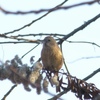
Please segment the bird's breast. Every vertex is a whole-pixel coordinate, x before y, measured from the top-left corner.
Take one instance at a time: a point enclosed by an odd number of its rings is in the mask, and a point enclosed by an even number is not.
[[[58,71],[61,67],[63,62],[62,58],[62,54],[59,48],[57,47],[49,48],[48,46],[47,48],[43,48],[42,50],[41,57],[43,64],[44,68],[51,70],[55,70]]]

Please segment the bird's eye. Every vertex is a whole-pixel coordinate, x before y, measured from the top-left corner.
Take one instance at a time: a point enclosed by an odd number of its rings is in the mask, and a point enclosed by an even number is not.
[[[48,39],[48,43],[50,40],[51,39]]]

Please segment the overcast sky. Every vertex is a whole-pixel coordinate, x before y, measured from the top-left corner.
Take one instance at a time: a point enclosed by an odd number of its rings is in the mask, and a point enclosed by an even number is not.
[[[29,27],[27,27],[24,29],[20,31],[13,33],[12,35],[24,34],[37,33],[50,33],[67,34],[69,33],[83,24],[87,21],[95,16],[100,13],[100,5],[97,3],[94,4],[89,6],[89,5],[80,6],[78,7],[72,8],[68,10],[59,10],[51,13],[42,19],[33,24]],[[63,52],[65,60],[69,70],[72,75],[78,77],[76,78],[82,79],[100,67],[100,58],[90,59],[85,59],[77,60],[82,57],[100,56],[100,48],[96,46],[90,45],[92,44],[74,43],[68,43],[66,40],[63,44]],[[27,0],[29,1],[21,0],[15,0],[17,1],[11,0],[0,0],[0,6],[5,9],[11,11],[19,11],[17,10],[23,11],[38,10],[44,8],[51,8],[62,2],[64,1],[62,0],[52,0],[54,1],[48,0]],[[7,15],[1,12],[0,13],[0,33],[3,33],[7,32],[12,31],[21,27],[29,23],[33,20],[44,14],[46,12],[38,14],[20,15],[11,15],[9,14]],[[76,33],[75,35],[68,39],[68,40],[73,41],[85,41],[94,42],[100,45],[100,19],[99,19],[92,23],[84,29]],[[20,57],[28,51],[36,45],[34,44],[0,44],[0,58],[3,62],[8,59],[11,60],[17,53]],[[41,95],[37,95],[34,88],[31,92],[29,92],[25,91],[22,85],[18,85],[7,98],[7,100],[27,100],[27,99],[31,100],[35,98],[38,100],[42,99],[46,100],[52,96],[50,96],[42,92]],[[35,56],[35,61],[36,59],[37,61],[40,56],[41,51],[42,47],[41,43],[39,46],[23,58],[23,63],[28,63],[29,65],[29,60],[31,56]],[[10,81],[6,80],[0,82],[0,90],[2,91],[0,94],[0,99],[4,96],[11,87],[13,85]],[[99,80],[100,75],[98,74],[92,78],[87,81],[87,82],[94,83],[99,89],[100,87],[100,78]],[[78,100],[75,96],[75,94],[69,92],[61,97],[65,100]],[[68,2],[63,5],[65,6],[75,4],[80,2],[89,1],[87,0],[69,0]],[[42,39],[45,37],[31,37],[28,39]],[[0,42],[5,41],[10,41],[12,40],[0,38]],[[55,88],[49,88],[50,92],[55,91]]]

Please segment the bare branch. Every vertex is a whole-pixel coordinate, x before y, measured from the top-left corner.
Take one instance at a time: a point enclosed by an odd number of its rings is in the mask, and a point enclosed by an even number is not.
[[[47,100],[56,100],[63,95],[70,91],[71,88],[69,86],[66,90],[61,92],[55,96]]]
[[[63,58],[64,65],[68,74],[69,76],[70,74],[70,73],[67,66],[63,55]],[[61,52],[62,50],[62,44],[60,44]],[[61,53],[63,54],[63,52]]]
[[[70,33],[63,37],[59,42],[59,44],[60,44],[70,37],[72,36],[79,31],[82,30],[90,24],[96,20],[100,17],[100,14],[97,15],[91,19],[86,22],[82,25],[77,28]]]
[[[59,100],[63,100],[65,99],[61,98],[61,94],[62,95],[65,93],[61,93],[57,95],[56,96],[55,98],[55,94],[54,94],[50,92],[46,93],[51,96],[53,96],[53,97],[54,98],[50,99],[47,100],[51,100],[54,99],[52,100],[57,100],[55,99],[59,98]],[[64,90],[63,92],[65,92]],[[67,93],[67,92],[66,91],[66,93]],[[58,97],[58,95],[59,95],[59,96]]]
[[[67,63],[73,63],[77,61],[85,59],[89,59],[100,58],[100,56],[91,56],[87,57],[82,57],[77,59],[70,62]]]
[[[91,78],[96,74],[99,72],[100,72],[100,68],[99,68],[92,73],[83,79],[84,80],[86,81],[87,80]]]
[[[40,44],[37,44],[37,45],[27,52],[20,58],[22,59],[23,58],[30,52],[38,46]]]
[[[15,35],[11,37],[20,37],[31,36],[35,36],[33,37],[38,36],[66,36],[64,34],[52,33],[34,33],[30,34],[21,34],[23,35],[20,34],[15,36]]]
[[[94,45],[100,48],[100,45],[97,44],[93,42],[85,41],[70,41],[66,40],[67,42],[72,43],[85,43]]]
[[[9,41],[5,42],[0,42],[0,44],[13,44],[24,43],[31,43],[33,42],[24,41],[20,42],[22,41],[17,42],[13,41]]]
[[[17,85],[13,85],[11,88],[4,96],[1,100],[6,100],[6,98],[12,91]]]
[[[32,40],[23,38],[19,38],[15,36],[9,36],[2,34],[0,34],[0,37],[4,38],[13,39],[20,41],[21,40],[23,42],[30,42],[35,43],[39,43],[39,40]]]
[[[45,14],[38,18],[34,20],[28,24],[25,25],[20,28],[14,30],[9,32],[3,33],[4,35],[8,35],[8,34],[16,32],[21,30],[32,25],[34,23],[38,21],[46,16],[50,13],[54,11],[56,9],[61,6],[68,1],[66,0],[64,1],[60,4],[50,10]]]
[[[0,10],[5,14],[10,14],[17,15],[22,14],[20,15],[33,14],[31,13],[38,14],[44,12],[46,12],[52,10],[52,8],[48,9],[32,10],[30,11],[18,11],[14,12],[12,11],[8,11],[1,7],[0,6]],[[75,4],[68,6],[58,7],[57,9],[53,9],[53,11],[61,10],[65,10],[69,9],[80,6],[87,5],[91,5],[97,2],[98,1],[94,0],[92,1],[84,2],[76,4]]]

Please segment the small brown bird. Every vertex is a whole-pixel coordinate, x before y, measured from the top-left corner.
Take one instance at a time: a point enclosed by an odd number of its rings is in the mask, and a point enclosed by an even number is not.
[[[54,73],[58,73],[58,72],[61,68],[63,64],[63,58],[62,53],[58,45],[53,37],[49,36],[47,37],[45,37],[43,41],[43,48],[41,52],[41,58],[43,65],[44,69],[48,71],[50,71]]]

